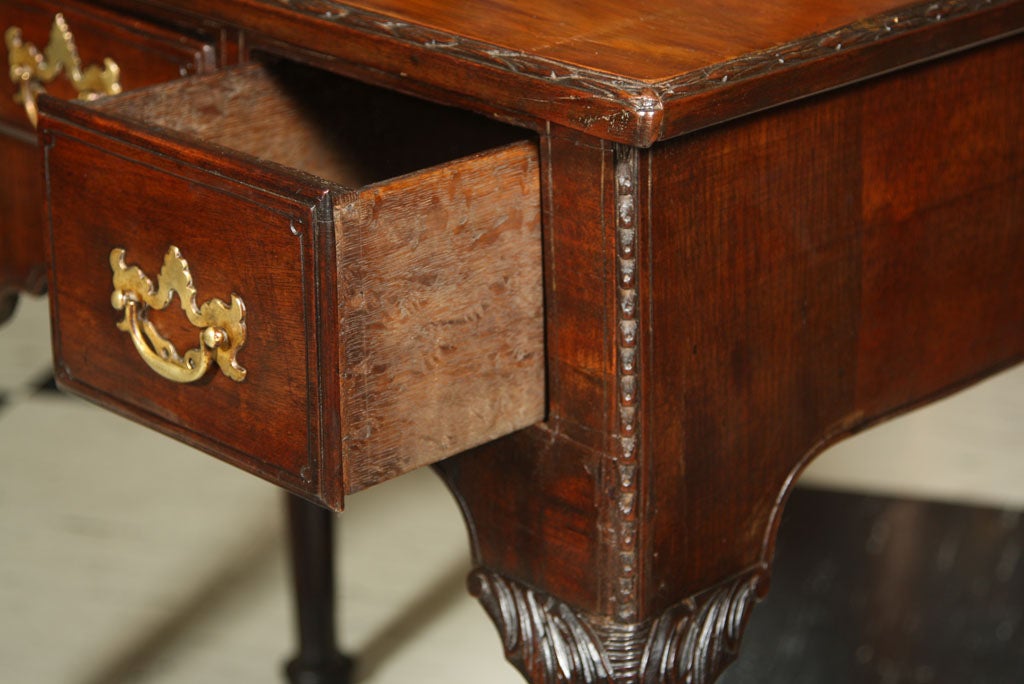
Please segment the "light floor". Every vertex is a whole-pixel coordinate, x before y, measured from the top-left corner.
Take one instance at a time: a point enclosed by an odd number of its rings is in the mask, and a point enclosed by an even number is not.
[[[45,300],[23,300],[15,319],[0,329],[0,684],[172,684],[280,683],[280,664],[291,652],[293,636],[283,546],[281,493],[210,458],[77,400],[37,389],[50,373]],[[360,661],[359,681],[377,684],[518,682],[522,679],[503,661],[498,635],[463,585],[469,567],[466,537],[457,508],[434,475],[424,470],[351,497],[341,521],[341,625],[344,647]],[[803,480],[810,486],[1024,509],[1024,371],[1017,369],[1000,375],[957,396],[838,445],[816,461]]]

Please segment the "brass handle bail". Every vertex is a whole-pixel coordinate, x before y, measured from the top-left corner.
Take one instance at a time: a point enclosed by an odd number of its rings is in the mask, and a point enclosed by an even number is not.
[[[113,290],[111,301],[115,310],[124,311],[124,317],[117,324],[117,328],[128,333],[138,354],[151,369],[164,378],[181,383],[195,382],[205,375],[214,362],[226,376],[238,382],[245,380],[246,370],[237,364],[237,353],[244,344],[246,336],[244,301],[233,293],[229,305],[216,297],[197,307],[197,296],[188,264],[177,247],[171,245],[165,256],[156,287],[137,266],[128,266],[125,261],[126,251],[122,248],[114,248],[110,254],[110,264],[113,274]],[[199,346],[180,354],[171,342],[161,334],[147,317],[148,309],[161,310],[167,307],[176,293],[190,324],[199,329]]]
[[[28,117],[34,128],[38,125],[37,95],[46,92],[45,87],[63,72],[72,84],[80,100],[93,100],[101,96],[118,94],[122,91],[119,66],[111,58],[104,58],[103,66],[91,65],[83,69],[73,35],[63,15],[57,13],[51,27],[49,42],[42,53],[34,45],[23,40],[22,29],[16,26],[9,27],[4,34],[8,55],[10,79],[18,87],[13,99],[24,106]]]

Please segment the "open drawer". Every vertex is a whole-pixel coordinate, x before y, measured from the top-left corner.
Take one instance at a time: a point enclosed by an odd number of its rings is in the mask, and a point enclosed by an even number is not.
[[[545,412],[540,217],[536,145],[517,129],[291,64],[249,65],[86,104],[43,99],[40,129],[45,153],[54,347],[58,379],[62,386],[333,508],[342,508],[343,495],[538,422]]]

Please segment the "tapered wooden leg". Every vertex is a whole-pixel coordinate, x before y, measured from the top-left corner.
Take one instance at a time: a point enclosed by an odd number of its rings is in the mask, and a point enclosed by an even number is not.
[[[299,637],[299,653],[286,666],[287,677],[291,684],[347,684],[350,680],[352,661],[338,651],[334,611],[335,607],[333,524],[333,514],[328,510],[289,494],[287,500],[292,571]]]
[[[12,316],[16,308],[17,302],[17,292],[12,292],[0,291],[0,324],[4,323],[6,320]]]

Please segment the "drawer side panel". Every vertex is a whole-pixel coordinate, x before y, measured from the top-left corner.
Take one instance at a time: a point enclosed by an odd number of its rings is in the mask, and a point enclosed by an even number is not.
[[[344,264],[340,285],[345,377],[345,456],[347,488],[352,492],[543,420],[545,412],[542,271],[538,168],[535,144],[520,143],[364,189],[337,203],[339,263]]]

